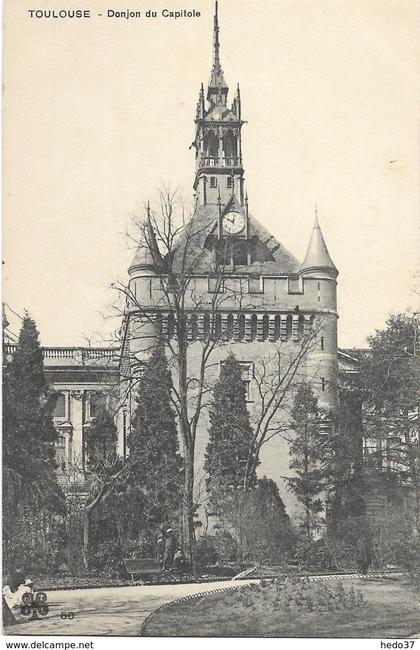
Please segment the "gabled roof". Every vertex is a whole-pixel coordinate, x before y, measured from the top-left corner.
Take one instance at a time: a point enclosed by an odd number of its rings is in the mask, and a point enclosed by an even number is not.
[[[233,113],[231,109],[227,108],[226,106],[210,105],[209,110],[206,112],[204,120],[212,122],[213,121],[218,121],[222,120],[226,122],[238,122],[238,117]]]
[[[215,267],[215,258],[214,253],[209,244],[212,236],[217,237],[218,212],[218,205],[211,204],[197,207],[193,216],[180,235],[176,247],[174,261],[175,270],[180,270],[184,262],[184,268],[188,267],[196,274],[209,274]],[[257,259],[249,266],[242,266],[237,269],[244,273],[254,273],[260,275],[285,275],[296,274],[299,270],[299,261],[258,222],[253,216],[248,214],[249,222],[250,238],[254,240]],[[224,206],[222,213],[226,212],[231,208],[243,212],[243,208],[234,196],[233,202]]]
[[[226,214],[230,211],[235,211],[245,216],[245,211],[234,193],[233,193],[224,208],[222,212],[222,214]]]

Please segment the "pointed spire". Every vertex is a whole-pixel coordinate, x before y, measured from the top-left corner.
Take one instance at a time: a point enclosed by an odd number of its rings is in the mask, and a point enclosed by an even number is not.
[[[237,88],[236,101],[237,113],[238,119],[241,119],[241,103],[240,86],[238,81]]]
[[[315,213],[314,228],[319,227],[318,214],[318,207],[316,202],[315,205]]]
[[[129,272],[134,269],[140,268],[147,269],[163,267],[163,261],[158,246],[154,229],[152,223],[151,216],[150,204],[148,200],[146,207],[146,217],[141,228],[138,248],[131,264],[129,268]]]
[[[329,254],[318,220],[318,209],[316,204],[315,209],[315,216],[313,230],[305,258],[301,266],[301,272],[316,269],[328,270],[333,272],[335,274],[339,274]]]
[[[228,88],[224,78],[223,72],[220,61],[220,46],[219,35],[218,12],[218,1],[216,0],[215,5],[214,25],[213,36],[213,64],[208,89],[207,99],[210,100],[213,95],[224,95],[226,99]]]
[[[205,105],[204,90],[204,86],[202,82],[200,89],[200,117],[203,118],[205,114]]]

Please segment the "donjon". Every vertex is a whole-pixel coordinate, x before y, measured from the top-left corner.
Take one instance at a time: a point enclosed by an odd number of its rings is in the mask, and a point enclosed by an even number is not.
[[[211,361],[206,367],[204,380],[208,391],[217,378],[224,360],[231,352],[240,361],[248,392],[248,406],[254,425],[263,417],[264,399],[268,399],[269,385],[278,382],[294,359],[299,359],[286,381],[290,394],[283,402],[271,422],[266,439],[259,450],[260,463],[258,473],[272,478],[278,483],[284,500],[292,506],[283,477],[289,474],[288,446],[277,419],[282,417],[293,394],[290,386],[298,381],[311,381],[322,408],[330,412],[335,410],[338,369],[337,331],[337,270],[329,254],[316,214],[305,258],[301,263],[253,215],[259,211],[246,194],[242,148],[243,109],[239,83],[231,101],[220,58],[219,20],[216,1],[213,38],[213,62],[207,90],[201,85],[196,110],[193,148],[195,152],[194,207],[191,219],[175,240],[173,250],[163,251],[152,213],[148,210],[138,249],[129,268],[128,295],[122,331],[122,373],[130,383],[148,358],[154,346],[163,345],[170,354],[170,337],[180,336],[176,321],[177,316],[170,284],[176,281],[176,271],[184,278],[189,273],[189,289],[183,295],[186,322],[187,354],[185,371],[192,382],[201,376],[203,343],[213,339]],[[204,408],[200,414],[195,453],[197,484],[203,479],[203,463],[209,425],[207,413]],[[129,400],[124,428],[128,430],[133,399]]]

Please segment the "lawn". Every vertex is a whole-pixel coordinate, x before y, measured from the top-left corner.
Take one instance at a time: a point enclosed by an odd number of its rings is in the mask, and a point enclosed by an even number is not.
[[[406,638],[420,632],[420,606],[419,599],[405,579],[391,578],[356,578],[343,581],[342,586],[336,581],[324,581],[307,586],[307,594],[290,600],[287,593],[280,598],[275,595],[278,591],[273,584],[260,589],[243,588],[231,592],[208,595],[170,606],[156,613],[147,623],[142,634],[146,636],[222,636],[245,637],[249,636],[270,637],[301,637],[330,638],[339,637],[372,638]]]

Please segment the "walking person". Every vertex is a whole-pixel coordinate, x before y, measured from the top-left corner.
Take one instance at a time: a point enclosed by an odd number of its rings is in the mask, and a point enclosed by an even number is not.
[[[164,534],[160,533],[157,541],[156,554],[156,560],[159,564],[162,569],[164,565],[164,561],[165,541]]]
[[[369,541],[367,534],[363,534],[358,540],[356,544],[356,559],[359,573],[366,576],[372,560],[372,556],[371,549]]]
[[[166,570],[171,570],[174,558],[175,548],[175,539],[174,534],[172,528],[168,528],[166,532],[164,551],[164,557],[163,568]]]

